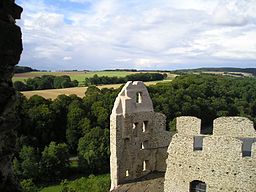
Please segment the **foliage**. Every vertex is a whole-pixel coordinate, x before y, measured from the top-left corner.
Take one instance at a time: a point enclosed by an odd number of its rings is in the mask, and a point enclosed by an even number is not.
[[[87,178],[83,177],[74,181],[69,182],[66,180],[64,180],[61,184],[61,188],[60,192],[101,192],[108,192],[110,188],[110,179],[109,175],[106,175],[98,176],[91,175]]]
[[[94,85],[111,84],[115,84],[124,83],[128,81],[142,81],[146,82],[149,81],[153,81],[162,80],[167,77],[166,74],[156,73],[138,73],[134,74],[131,74],[124,77],[119,77],[113,76],[115,77],[103,76],[98,76],[96,73],[93,77],[89,78],[85,78],[85,84],[86,86],[90,85]]]
[[[15,81],[14,86],[15,89],[19,91],[38,90],[51,89],[55,89],[73,87],[77,87],[78,85],[78,81],[76,80],[71,81],[71,80],[70,76],[65,75],[61,76],[46,75],[42,75],[44,76],[38,77],[30,78],[25,81],[25,83],[24,83],[20,81]]]
[[[109,157],[110,153],[109,150],[109,130],[107,129],[102,129],[99,127],[95,127],[97,128],[94,128],[84,136],[85,137],[80,138],[78,146],[78,153],[83,166],[92,173],[101,173],[108,172],[109,170],[108,163],[109,165]]]
[[[256,123],[255,110],[256,88],[256,79],[252,78],[240,78],[209,75],[184,75],[176,78],[173,82],[150,87],[149,90],[156,110],[164,113],[167,117],[168,122],[173,120],[176,117],[184,115],[189,115],[201,118],[203,126],[207,127],[212,125],[214,119],[221,116],[244,116],[249,118]]]
[[[85,111],[83,110],[80,102],[72,102],[69,107],[67,117],[67,128],[66,135],[67,141],[69,145],[71,150],[74,151],[76,150],[78,141],[81,136],[82,132],[80,130],[80,120],[82,120],[85,115]]]
[[[221,72],[233,74],[250,73],[255,76],[256,76],[256,68],[234,68],[230,67],[228,68],[224,68],[220,67],[222,68],[205,68],[189,69],[184,69],[173,71],[173,72],[181,74],[184,73],[205,72]]]
[[[19,177],[24,179],[28,179],[32,178],[35,180],[38,178],[39,174],[39,164],[37,155],[35,150],[33,147],[27,146],[24,145],[20,151],[18,159],[16,157],[14,160],[13,165],[14,163],[13,170],[14,168],[14,173]]]
[[[29,91],[29,88],[28,87],[24,82],[20,81],[15,81],[13,84],[14,88],[19,91]]]
[[[57,89],[61,88],[76,87],[78,86],[78,82],[77,80],[71,81],[71,80],[70,76],[65,75],[63,76],[58,76],[54,78],[54,82],[53,87]]]
[[[21,185],[23,192],[39,192],[39,190],[37,186],[33,183],[32,179],[25,179],[27,180],[22,180],[21,183]]]
[[[25,73],[27,72],[38,71],[29,67],[23,66],[15,66],[14,71],[16,73]]]
[[[69,155],[68,148],[66,144],[56,144],[55,142],[51,142],[47,148],[46,146],[43,152],[42,151],[42,156],[40,164],[40,169],[44,178],[54,179],[62,177],[66,170],[69,166],[69,160],[68,162]]]

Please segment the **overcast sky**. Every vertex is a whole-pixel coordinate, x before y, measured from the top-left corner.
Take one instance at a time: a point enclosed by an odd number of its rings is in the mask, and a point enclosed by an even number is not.
[[[37,69],[56,70],[76,69],[81,70],[85,69],[94,70],[122,68],[151,69],[172,69],[206,67],[256,67],[256,0],[16,0],[24,9],[22,20],[16,22],[22,27],[24,48],[20,65],[30,66]]]

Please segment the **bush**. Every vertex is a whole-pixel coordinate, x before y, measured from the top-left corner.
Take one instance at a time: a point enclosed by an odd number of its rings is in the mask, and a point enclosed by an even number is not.
[[[97,176],[91,175],[87,178],[83,177],[74,181],[69,182],[66,180],[64,180],[61,184],[61,188],[60,192],[108,192],[110,188],[110,179],[109,175],[105,175]]]
[[[44,179],[56,179],[61,178],[63,177],[66,170],[69,166],[69,162],[68,158],[69,158],[68,146],[65,144],[56,144],[55,142],[51,142],[47,148],[47,145],[42,153],[42,156],[40,164],[40,169]]]
[[[16,83],[15,81],[13,85],[16,90],[21,91],[28,91],[29,89],[29,87],[24,83],[20,81],[16,81]]]
[[[35,184],[33,183],[32,179],[25,179],[27,180],[22,180],[21,183],[21,185],[23,192],[39,192],[39,190]]]

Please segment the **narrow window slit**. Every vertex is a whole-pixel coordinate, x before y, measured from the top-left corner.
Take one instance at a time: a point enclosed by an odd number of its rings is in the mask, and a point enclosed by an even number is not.
[[[144,121],[143,124],[143,132],[146,132],[148,129],[148,121]]]
[[[136,103],[142,103],[142,93],[141,92],[137,92],[136,95]]]
[[[148,169],[148,160],[144,160],[146,161],[143,161],[143,171],[147,171]]]

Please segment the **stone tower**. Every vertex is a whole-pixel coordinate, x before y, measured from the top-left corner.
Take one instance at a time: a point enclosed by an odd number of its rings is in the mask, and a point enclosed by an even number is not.
[[[253,124],[253,122],[246,118],[240,117],[221,117],[216,119],[213,124],[213,135],[205,135],[201,134],[201,120],[195,117],[179,117],[177,120],[177,129],[178,133],[174,135],[168,150],[167,171],[166,169],[164,192],[188,192],[192,191],[223,192],[256,192],[256,133]]]
[[[159,113],[155,113],[154,111],[152,102],[148,92],[143,82],[138,81],[132,82],[131,81],[126,83],[116,99],[114,105],[110,119],[110,147],[111,155],[110,159],[111,179],[111,190],[115,189],[120,184],[128,182],[146,175],[153,171],[165,171],[166,167],[167,149],[169,145],[171,138],[170,132],[166,131],[165,123],[166,119],[165,115]]]

